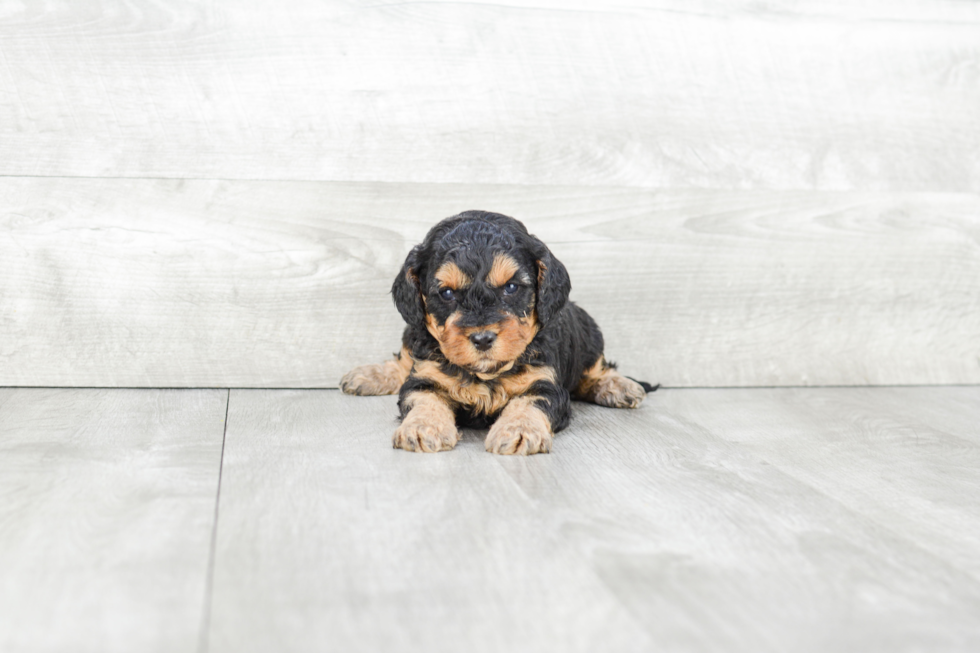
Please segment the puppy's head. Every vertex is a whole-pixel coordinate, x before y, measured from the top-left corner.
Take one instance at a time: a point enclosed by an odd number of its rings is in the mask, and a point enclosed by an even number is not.
[[[570,283],[566,270],[541,241],[529,234],[523,224],[507,216],[479,211],[468,211],[442,221],[430,230],[424,241],[410,252],[392,287],[394,301],[403,318],[411,325],[426,329],[438,342],[441,350],[449,361],[474,373],[491,375],[509,368],[525,349],[543,325],[555,318],[567,301]]]

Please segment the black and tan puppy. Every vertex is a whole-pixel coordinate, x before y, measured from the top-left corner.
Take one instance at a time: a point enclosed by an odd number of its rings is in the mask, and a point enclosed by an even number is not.
[[[433,452],[452,449],[458,441],[457,425],[491,428],[484,444],[490,453],[530,455],[550,451],[554,434],[569,424],[571,397],[611,407],[636,408],[653,387],[622,376],[603,356],[604,341],[598,326],[585,311],[567,300],[571,285],[565,268],[541,241],[529,234],[522,223],[505,215],[469,210],[442,221],[430,230],[423,243],[411,250],[391,289],[395,304],[408,325],[404,332],[402,349],[394,361],[354,368],[340,382],[345,393],[361,395],[400,394],[398,403],[402,420],[393,437],[393,446],[407,450]]]

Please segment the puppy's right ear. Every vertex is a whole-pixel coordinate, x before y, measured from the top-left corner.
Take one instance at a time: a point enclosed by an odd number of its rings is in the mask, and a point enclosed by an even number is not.
[[[408,325],[424,325],[424,309],[420,286],[419,271],[420,255],[422,251],[422,245],[417,245],[410,252],[407,257],[402,269],[396,277],[392,286],[391,293],[396,307]]]

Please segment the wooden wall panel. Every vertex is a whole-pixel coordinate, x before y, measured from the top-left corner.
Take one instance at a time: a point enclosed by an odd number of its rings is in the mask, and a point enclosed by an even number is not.
[[[605,331],[609,354],[628,374],[673,386],[980,383],[980,197],[970,194],[713,191],[658,191],[629,188],[300,182],[7,178],[0,181],[0,259],[5,263],[0,285],[0,385],[86,386],[333,387],[348,367],[386,357],[397,348],[402,324],[387,292],[408,249],[439,219],[468,208],[496,210],[523,219],[567,265],[573,278],[573,298],[595,316]]]
[[[300,0],[285,7],[269,0],[135,3],[118,0],[56,2],[5,3],[0,12],[0,175],[38,175],[333,180],[743,188],[980,191],[980,4],[952,0],[856,3],[826,0],[779,3],[668,0],[619,2],[514,0],[491,4],[452,2],[383,3]]]

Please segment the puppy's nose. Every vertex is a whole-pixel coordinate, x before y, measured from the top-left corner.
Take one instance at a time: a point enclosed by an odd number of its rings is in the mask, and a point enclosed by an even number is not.
[[[481,351],[485,351],[491,348],[496,338],[496,334],[489,331],[485,331],[472,334],[469,338],[477,350]]]

